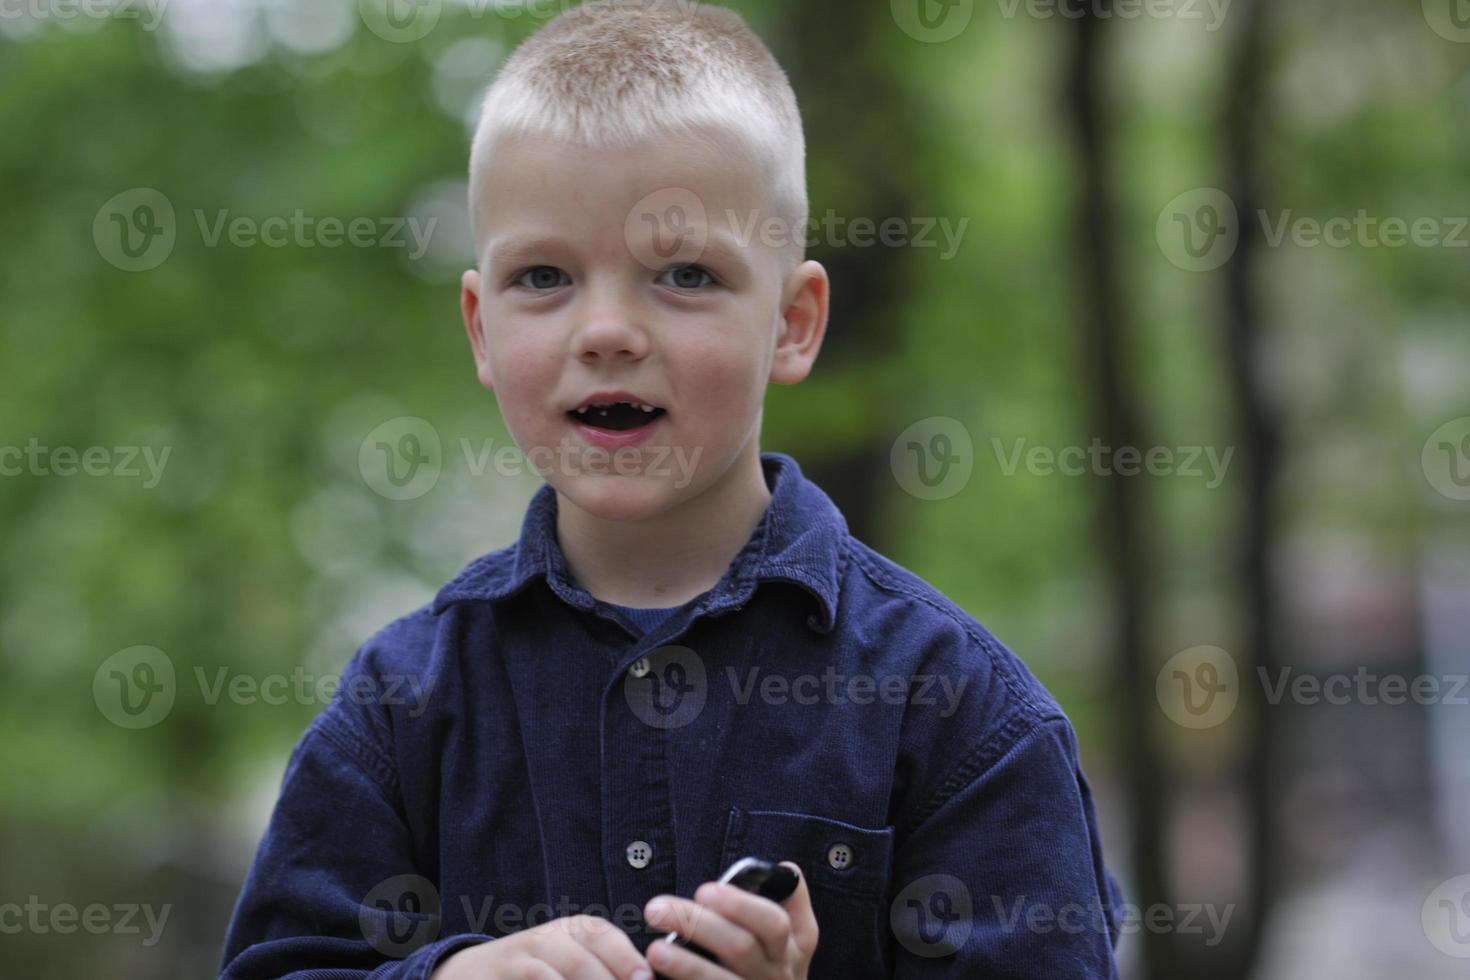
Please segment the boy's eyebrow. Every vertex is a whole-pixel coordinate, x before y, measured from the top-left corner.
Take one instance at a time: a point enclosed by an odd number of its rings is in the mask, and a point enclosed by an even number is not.
[[[740,246],[738,242],[722,229],[716,227],[707,229],[705,242],[700,259],[708,255],[743,268],[749,263],[745,256],[746,249]]]
[[[491,242],[487,255],[489,263],[493,265],[513,265],[522,261],[528,261],[565,248],[565,239],[553,236],[535,236],[523,238],[509,238]],[[718,227],[711,227],[706,230],[706,239],[700,256],[690,261],[700,261],[707,256],[744,267],[749,263],[744,254],[746,250],[734,238]]]
[[[554,237],[531,237],[520,239],[513,238],[492,242],[487,255],[489,261],[493,264],[511,264],[542,255],[550,251],[556,251],[563,246],[562,240]]]

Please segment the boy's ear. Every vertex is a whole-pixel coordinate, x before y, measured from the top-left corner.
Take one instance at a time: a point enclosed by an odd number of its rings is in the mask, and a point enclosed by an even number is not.
[[[794,384],[806,379],[817,357],[826,329],[829,306],[829,280],[824,267],[813,259],[799,264],[788,276],[782,299],[782,320],[772,363],[770,381],[780,384]]]
[[[479,290],[481,283],[478,271],[471,269],[463,274],[460,302],[462,315],[475,358],[477,375],[482,385],[488,390],[494,390],[489,367],[489,356],[481,318]]]

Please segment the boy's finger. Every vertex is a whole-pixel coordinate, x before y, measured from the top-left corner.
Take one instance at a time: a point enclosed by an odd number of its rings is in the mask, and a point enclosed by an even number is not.
[[[569,923],[567,929],[570,935],[606,969],[618,980],[652,980],[652,970],[627,933],[613,923],[593,916],[575,916]]]
[[[784,963],[788,954],[788,945],[792,936],[792,925],[789,913],[780,905],[770,900],[732,886],[709,881],[695,892],[695,901],[717,912],[725,919],[752,934],[760,944],[767,960],[774,963]]]
[[[798,865],[789,861],[781,861],[782,865],[790,868],[798,874],[797,887],[782,905],[790,919],[792,936],[799,950],[808,957],[812,955],[817,946],[819,931],[805,877]]]
[[[651,943],[648,949],[650,963],[657,971],[660,980],[740,980],[738,975],[722,966],[712,962],[683,947],[659,939]]]
[[[676,930],[680,937],[691,941],[716,955],[726,964],[748,957],[751,947],[757,942],[747,930],[727,920],[712,908],[678,896],[660,895],[651,900],[645,908],[645,919],[660,929]]]
[[[497,976],[500,969],[520,976],[509,968],[518,964],[528,966],[530,962],[551,970],[555,976],[586,978],[593,980],[622,980],[616,973],[593,952],[566,934],[558,933],[547,936],[527,950],[529,963],[515,961],[496,968]],[[546,974],[545,968],[537,972],[523,974],[540,977]]]

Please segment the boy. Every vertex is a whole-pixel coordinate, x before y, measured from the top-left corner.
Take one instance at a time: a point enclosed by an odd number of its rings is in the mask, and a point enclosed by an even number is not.
[[[474,561],[427,606],[385,627],[352,658],[339,694],[302,736],[234,915],[222,963],[225,977],[557,978],[588,980],[948,977],[1112,978],[1116,905],[1070,723],[1012,653],[938,591],[849,536],[840,513],[789,456],[757,449],[765,385],[799,383],[815,362],[828,319],[828,278],[802,251],[807,214],[801,117],[784,72],[736,14],[679,0],[595,1],[553,19],[512,54],[489,90],[470,159],[477,268],[463,275],[461,307],[481,384],[494,392],[510,433],[546,479],[529,506],[517,544]],[[781,904],[715,882],[727,865],[747,855],[785,863],[800,874],[796,891]],[[717,963],[660,938],[673,930],[717,956]],[[427,705],[391,693],[430,689]]]

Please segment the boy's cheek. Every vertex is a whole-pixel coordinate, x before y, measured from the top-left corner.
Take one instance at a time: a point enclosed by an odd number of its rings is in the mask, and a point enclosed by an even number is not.
[[[722,350],[711,350],[683,361],[687,366],[677,380],[677,390],[682,394],[681,403],[686,418],[717,418],[732,419],[736,409],[751,415],[760,408],[764,394],[756,354],[745,351],[733,352]]]
[[[489,346],[489,368],[504,411],[526,420],[545,419],[553,409],[557,372],[548,370],[549,358],[527,349],[527,345],[514,338],[503,337]]]

